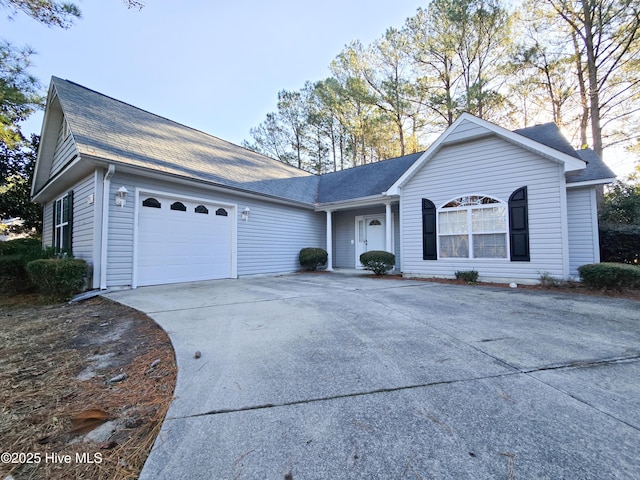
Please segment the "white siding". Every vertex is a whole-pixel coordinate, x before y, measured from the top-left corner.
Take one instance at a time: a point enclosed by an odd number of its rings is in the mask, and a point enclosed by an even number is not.
[[[456,142],[462,140],[470,139],[477,136],[486,135],[490,134],[491,132],[485,128],[478,125],[472,122],[465,120],[459,124],[455,131],[451,132],[444,141],[443,145],[444,144]]]
[[[116,172],[111,181],[109,199],[109,224],[107,262],[107,286],[127,286],[132,284],[134,237],[133,239],[134,216],[134,193],[137,188],[162,192],[170,195],[191,197],[237,205],[237,276],[289,272],[300,269],[298,258],[299,250],[305,247],[325,247],[325,213],[253,199],[248,199],[236,195],[213,191],[203,188],[192,188],[120,173]],[[115,193],[123,185],[130,192],[124,207],[115,206]],[[249,222],[241,221],[241,213],[248,206],[250,210]]]
[[[94,175],[91,175],[73,187],[73,214],[72,237],[72,249],[74,257],[84,259],[92,266],[93,264],[93,240],[94,218],[95,190]],[[89,195],[94,195],[94,202],[90,205],[89,200]]]
[[[49,201],[44,205],[43,210],[43,226],[42,241],[44,247],[53,247],[53,209],[54,201]]]
[[[355,241],[357,240],[355,236],[355,213],[351,211],[345,212],[343,211],[333,212],[333,266],[337,268],[355,268]],[[380,209],[375,210],[367,213],[380,213]]]
[[[238,276],[248,275],[295,271],[301,269],[298,258],[301,249],[307,247],[315,247],[326,248],[326,213],[260,201],[255,199],[247,200],[237,198],[233,200],[239,204],[237,241],[238,247]],[[249,222],[242,221],[239,216],[247,205],[251,209]]]
[[[561,166],[500,139],[496,136],[442,148],[403,188],[402,214],[403,218],[403,273],[409,276],[453,276],[455,271],[475,269],[483,279],[497,280],[516,279],[534,282],[544,273],[559,277],[566,276],[562,257],[566,254],[562,206],[565,202],[566,192]],[[436,261],[426,261],[422,259],[422,232],[421,199],[428,198],[439,208],[456,197],[474,194],[491,196],[506,203],[515,190],[526,185],[528,189],[528,207],[531,262],[512,262],[508,259],[440,259]]]
[[[595,187],[582,188],[568,189],[567,194],[568,225],[569,241],[569,256],[570,274],[574,276],[578,275],[577,267],[586,264],[599,262],[599,242],[597,226],[597,215]]]
[[[88,200],[89,195],[95,194],[94,175],[91,175],[75,185],[67,191],[73,191],[73,211],[72,234],[72,248],[74,257],[84,259],[91,265],[93,264],[93,251],[94,205],[89,205]],[[44,207],[43,220],[43,246],[53,246],[53,208],[55,199],[46,203]]]
[[[132,285],[133,261],[133,238],[134,216],[134,199],[135,183],[131,182],[131,178],[116,174],[111,180],[108,197],[109,207],[107,240],[108,244],[107,257],[107,287],[118,286],[128,286]],[[121,207],[115,205],[116,192],[121,186],[125,186],[129,192],[125,205]]]
[[[58,135],[50,175],[48,176],[52,177],[78,153],[75,143],[71,135],[67,134],[65,137],[64,133],[65,129],[61,128],[66,120],[63,118],[58,131]]]

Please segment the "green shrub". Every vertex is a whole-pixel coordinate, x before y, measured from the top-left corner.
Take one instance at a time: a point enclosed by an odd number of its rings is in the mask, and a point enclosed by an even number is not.
[[[634,264],[640,263],[640,226],[634,225],[601,225],[599,230],[600,252],[600,257],[602,262],[616,262]]]
[[[34,287],[26,270],[27,263],[37,259],[48,258],[52,258],[56,256],[54,249],[50,247],[43,249],[40,239],[34,238],[21,238],[4,242],[0,242],[0,292],[7,293],[30,292]]]
[[[461,280],[465,282],[470,285],[477,284],[479,276],[478,272],[474,270],[468,271],[455,271],[455,277],[457,280]]]
[[[578,269],[582,282],[586,285],[593,288],[622,290],[625,289],[640,289],[640,267],[632,265],[615,263],[600,263],[598,264],[589,264],[581,266]]]
[[[393,268],[395,264],[395,255],[389,252],[373,250],[362,254],[361,254],[359,258],[362,265],[368,270],[372,271],[379,276],[385,275],[387,271]]]
[[[30,278],[33,283],[44,296],[54,300],[67,300],[75,293],[82,291],[85,287],[88,270],[88,265],[84,260],[78,259],[42,259],[35,260],[27,264],[26,268]]]
[[[26,272],[24,258],[22,255],[14,254],[12,255],[4,255],[0,256],[0,292],[7,293],[25,292],[31,290],[33,286]]]
[[[563,282],[547,272],[542,272],[540,275],[539,282],[541,286],[546,287],[556,288],[561,286]]]
[[[27,238],[23,238],[11,240],[4,242],[0,242],[0,256],[23,255],[33,255],[42,250],[42,244],[41,239],[29,237]]]
[[[301,266],[306,268],[306,270],[311,271],[316,270],[318,266],[322,265],[327,263],[328,259],[328,254],[326,250],[319,248],[308,247],[301,250],[299,254],[299,262]]]

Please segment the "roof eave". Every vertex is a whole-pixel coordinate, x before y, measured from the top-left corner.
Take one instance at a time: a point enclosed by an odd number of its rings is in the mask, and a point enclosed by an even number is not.
[[[166,180],[168,176],[179,183],[190,185],[198,185],[216,191],[227,192],[231,191],[248,198],[255,198],[268,199],[273,202],[283,204],[296,206],[308,209],[314,209],[313,204],[253,191],[206,180],[183,176],[167,172],[159,172],[153,169],[137,166],[133,166],[127,163],[115,160],[108,160],[88,155],[83,155],[83,158],[90,160],[95,164],[100,164],[105,167],[111,164],[117,165],[117,171],[121,173],[127,173],[135,175],[142,175],[156,179]]]
[[[571,182],[566,183],[567,188],[573,188],[589,186],[609,184],[612,183],[616,180],[615,176],[610,178],[600,179],[589,180],[585,181]]]
[[[32,197],[36,196],[43,187],[48,183],[48,179],[43,181],[39,180],[44,175],[48,175],[54,157],[43,167],[43,153],[46,149],[53,156],[52,149],[48,148],[46,144],[48,137],[44,135],[45,131],[50,128],[55,128],[51,124],[52,109],[50,107],[54,102],[57,97],[57,93],[53,81],[52,81],[49,86],[45,111],[41,127],[40,136],[41,140],[36,157],[36,162],[34,168],[34,173],[32,181],[30,193]],[[53,141],[56,141],[57,137],[54,137]],[[55,143],[52,148],[55,149]],[[37,188],[40,183],[41,187]],[[41,172],[44,168],[45,172]]]

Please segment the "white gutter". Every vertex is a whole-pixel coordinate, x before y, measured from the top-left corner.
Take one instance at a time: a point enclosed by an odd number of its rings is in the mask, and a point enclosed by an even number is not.
[[[103,180],[102,216],[101,248],[100,269],[100,290],[107,290],[107,259],[108,237],[109,205],[110,185],[110,181],[115,172],[116,167],[112,164],[110,164]]]
[[[335,210],[354,208],[379,204],[384,204],[393,201],[398,200],[397,195],[389,196],[386,191],[380,194],[357,198],[358,199],[350,199],[337,201],[333,202],[319,203],[315,205],[315,211],[325,211],[328,209]]]
[[[616,176],[612,178],[608,178],[592,180],[588,181],[572,182],[567,182],[566,185],[567,189],[589,186],[598,185],[602,185],[612,183],[616,181]]]

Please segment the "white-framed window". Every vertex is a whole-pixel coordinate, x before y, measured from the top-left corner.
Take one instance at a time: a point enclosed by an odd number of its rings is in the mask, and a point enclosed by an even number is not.
[[[53,245],[56,251],[71,251],[72,246],[71,241],[72,215],[73,192],[69,192],[54,202],[54,241]]]
[[[507,211],[507,204],[489,196],[470,195],[457,198],[442,206],[438,211],[438,244],[440,258],[507,258],[507,236],[508,232]]]

